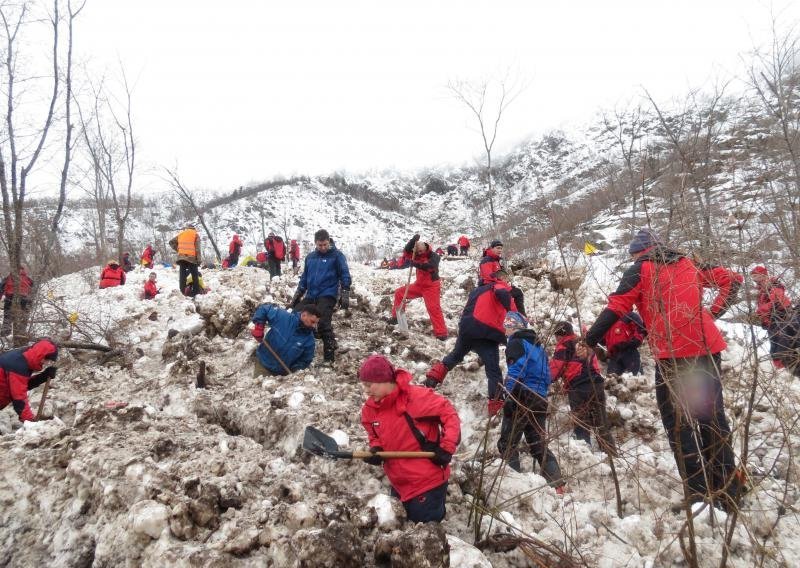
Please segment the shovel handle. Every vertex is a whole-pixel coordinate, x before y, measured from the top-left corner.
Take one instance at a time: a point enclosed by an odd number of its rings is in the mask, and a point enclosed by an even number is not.
[[[353,451],[352,456],[355,459],[369,458],[376,455],[384,459],[401,458],[435,458],[435,452],[411,451],[381,451],[374,453],[367,451]]]
[[[44,406],[47,395],[49,391],[51,378],[48,378],[45,383],[36,416],[36,420],[40,420],[43,415]]]

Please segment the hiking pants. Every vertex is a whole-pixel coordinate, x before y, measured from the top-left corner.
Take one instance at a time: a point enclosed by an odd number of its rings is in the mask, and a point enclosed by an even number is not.
[[[336,298],[332,296],[323,296],[312,300],[306,299],[302,300],[299,305],[294,309],[301,312],[304,305],[315,305],[319,308],[321,315],[317,328],[319,335],[323,342],[323,353],[325,361],[334,361],[334,356],[336,348],[336,341],[334,331],[332,325],[332,317],[336,302]]]
[[[7,336],[12,333],[12,325],[14,321],[13,313],[12,309],[13,295],[7,295],[3,302],[3,317],[2,328],[0,328],[0,335]],[[19,335],[23,334],[27,326],[28,311],[30,303],[29,299],[23,297],[20,300],[19,311],[20,309],[19,321],[19,325],[21,329],[17,330]]]
[[[503,408],[503,415],[499,439],[497,445],[501,455],[515,471],[520,471],[520,467],[518,446],[523,436],[533,457],[540,464],[542,475],[546,480],[554,486],[563,485],[560,468],[554,455],[549,451],[546,441],[546,421],[548,409],[548,404],[546,399],[525,388],[517,388],[506,401]]]
[[[502,378],[502,372],[500,368],[499,351],[499,343],[486,339],[476,339],[466,338],[459,334],[454,347],[452,351],[441,360],[448,370],[452,370],[457,365],[462,362],[465,356],[470,352],[476,353],[483,361],[488,384],[488,395],[489,399],[495,398],[498,385]]]
[[[609,356],[607,365],[607,372],[619,375],[628,372],[637,375],[641,374],[641,356],[637,347],[632,349],[624,349]]]
[[[423,298],[433,329],[434,336],[446,336],[448,332],[444,319],[440,303],[441,287],[441,281],[437,280],[427,284],[422,284],[415,282],[409,285],[406,299],[407,301],[422,297]],[[392,312],[392,317],[396,317],[396,312],[402,301],[405,291],[405,286],[402,286],[395,291]]]
[[[610,429],[606,409],[606,400],[604,388],[604,382],[601,377],[594,380],[583,380],[578,384],[570,383],[568,387],[568,398],[574,423],[574,433],[576,438],[590,444],[590,435],[593,430],[600,449],[614,456],[616,452],[616,444]]]
[[[179,288],[183,294],[186,288],[186,282],[188,275],[192,275],[192,281],[190,293],[189,295],[193,297],[199,293],[199,282],[198,265],[184,260],[178,261],[179,269]]]
[[[446,512],[445,506],[448,482],[444,482],[446,483],[427,491],[406,501],[402,502],[406,512],[408,520],[415,522],[439,522],[444,519]],[[398,493],[392,488],[392,496],[399,497]]]
[[[720,354],[702,357],[657,360],[655,376],[657,402],[666,433],[682,478],[694,494],[703,495],[711,491],[721,490],[735,470],[735,456],[730,442],[731,432],[725,415],[721,382],[719,373]],[[729,494],[738,493],[738,486],[735,480],[729,489]]]
[[[281,276],[281,262],[273,258],[269,258],[267,261],[267,267],[270,274],[270,278],[277,276]]]

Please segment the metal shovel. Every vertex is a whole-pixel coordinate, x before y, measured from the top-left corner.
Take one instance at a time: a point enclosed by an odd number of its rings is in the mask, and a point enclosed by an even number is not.
[[[311,426],[307,426],[304,433],[303,444],[303,449],[315,455],[332,459],[361,459],[376,456],[386,459],[395,458],[431,458],[435,457],[435,452],[411,451],[381,451],[374,454],[368,451],[345,451],[339,450],[337,442],[332,437],[328,436],[319,430]]]
[[[413,264],[416,253],[416,242],[412,253],[411,266],[410,266],[406,285],[402,301],[396,312],[398,330],[405,333],[409,331],[408,323],[405,311],[406,301],[413,269]]]

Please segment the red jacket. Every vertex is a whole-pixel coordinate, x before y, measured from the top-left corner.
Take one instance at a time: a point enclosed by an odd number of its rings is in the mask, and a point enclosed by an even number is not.
[[[262,263],[262,264],[267,262],[267,253],[263,251],[259,252],[258,252],[256,256],[256,260],[258,263]]]
[[[549,362],[552,382],[563,379],[565,388],[591,379],[602,380],[602,376],[596,355],[592,354],[588,360],[577,357],[575,349],[577,340],[576,335],[572,334],[559,337],[553,356]]]
[[[508,311],[516,311],[516,304],[510,294],[511,287],[507,283],[499,281],[492,284],[487,284],[477,288],[470,293],[459,323],[459,335],[474,339],[487,339],[505,344],[506,340],[504,321]]]
[[[439,269],[440,257],[431,248],[429,244],[425,243],[427,248],[425,252],[416,255],[412,261],[412,253],[407,244],[402,257],[406,266],[410,262],[417,269],[415,283],[422,286],[428,286],[439,281]]]
[[[763,328],[768,328],[774,319],[782,319],[791,307],[791,299],[786,295],[784,285],[774,278],[769,281],[765,287],[759,286],[759,294],[757,300],[757,308],[756,313],[761,319]]]
[[[361,421],[368,435],[370,447],[379,447],[386,451],[421,451],[420,445],[406,420],[405,413],[410,415],[416,427],[431,441],[439,440],[440,448],[449,453],[454,453],[460,441],[460,420],[454,407],[448,400],[431,389],[409,384],[412,378],[407,371],[398,368],[396,380],[398,388],[378,402],[369,397],[362,408]],[[402,501],[407,501],[446,482],[450,475],[450,466],[442,467],[427,459],[390,459],[384,461],[384,470],[390,482]]]
[[[602,339],[617,319],[625,315],[636,306],[645,324],[654,358],[661,359],[694,357],[719,353],[727,347],[713,319],[723,314],[733,299],[743,278],[730,270],[717,266],[698,265],[681,253],[660,247],[653,247],[647,251],[625,272],[616,292],[610,295],[607,307],[600,315],[586,336],[587,343],[593,347]],[[703,307],[703,288],[714,288],[720,291],[709,309]]]
[[[19,417],[20,421],[34,421],[35,417],[30,407],[28,399],[28,388],[39,384],[29,385],[32,373],[42,369],[44,359],[49,356],[53,358],[57,357],[58,349],[51,340],[40,340],[27,349],[10,351],[0,355],[0,409],[5,408],[8,404],[12,404]]]
[[[154,251],[152,247],[148,245],[144,250],[141,255],[141,259],[145,265],[152,265],[154,257]]]
[[[613,325],[605,335],[602,341],[606,346],[610,355],[629,349],[637,349],[642,343],[646,334],[642,320],[635,312],[630,312],[617,321]]]
[[[144,288],[144,299],[153,299],[158,293],[156,282],[150,281],[149,279],[145,281]]]
[[[20,294],[23,298],[27,298],[30,294],[33,284],[32,280],[28,276],[25,270],[21,268],[20,273],[21,286],[20,284]],[[15,291],[15,277],[10,273],[3,281],[2,290],[3,294],[8,297],[14,295]]]
[[[234,255],[238,255],[240,252],[243,244],[240,237],[235,233],[229,245],[229,254]]]
[[[293,260],[300,260],[300,249],[298,244],[296,240],[292,239],[290,243],[290,258]]]
[[[468,238],[464,235],[460,236],[457,242],[460,247],[464,247],[466,248],[470,247],[470,242]]]
[[[500,260],[502,258],[491,249],[486,249],[482,258],[479,264],[479,270],[478,285],[481,286],[490,283],[497,281],[491,275],[502,268]]]
[[[99,287],[102,289],[110,287],[113,287],[125,284],[126,279],[124,270],[121,266],[108,264],[101,273]]]

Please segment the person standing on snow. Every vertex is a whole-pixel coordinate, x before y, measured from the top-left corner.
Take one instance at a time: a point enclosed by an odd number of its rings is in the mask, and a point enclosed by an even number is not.
[[[479,266],[478,286],[492,282],[492,274],[499,270],[503,267],[502,261],[503,243],[499,240],[493,240],[490,244],[488,248],[484,250],[484,255],[480,261]],[[512,285],[511,288],[511,296],[514,298],[517,309],[523,316],[526,316],[524,301],[524,296],[522,290]]]
[[[149,242],[141,255],[140,262],[143,267],[149,269],[153,269],[154,258],[156,254],[151,244]]]
[[[320,319],[321,312],[315,305],[311,304],[302,307],[301,311],[292,313],[272,303],[266,303],[259,306],[253,316],[252,321],[255,325],[251,335],[260,343],[256,351],[256,358],[253,377],[272,375],[284,376],[288,374],[283,364],[292,372],[307,368],[313,360],[315,349],[314,331]],[[265,337],[265,327],[268,323],[271,328]]]
[[[188,295],[192,297],[196,296],[199,292],[199,281],[198,268],[201,261],[200,242],[200,238],[193,223],[188,223],[182,231],[175,237],[169,241],[170,246],[176,251],[178,255],[177,262],[179,266],[179,290],[186,295],[186,291],[187,276],[192,275],[191,287]]]
[[[299,270],[300,248],[296,239],[292,239],[290,243],[290,258],[292,262],[292,266],[293,272],[296,276]]]
[[[508,311],[517,311],[507,282],[508,274],[502,269],[492,275],[492,283],[486,284],[472,291],[460,319],[457,339],[453,350],[440,361],[435,362],[426,375],[425,387],[435,388],[442,383],[447,373],[460,363],[470,351],[474,352],[483,360],[488,386],[488,416],[495,416],[503,408],[502,393],[499,385],[502,378],[499,356],[499,345],[506,343],[504,323]]]
[[[632,311],[623,316],[606,333],[601,343],[605,345],[608,353],[607,372],[611,374],[621,375],[626,372],[635,375],[641,374],[641,358],[639,349],[647,333],[641,318],[637,313]]]
[[[7,336],[11,334],[14,323],[13,304],[15,295],[19,296],[19,308],[20,312],[17,324],[20,329],[14,335],[22,335],[22,332],[27,329],[28,312],[30,305],[30,295],[33,288],[33,281],[28,275],[25,266],[21,266],[19,273],[19,286],[16,285],[16,278],[13,273],[6,276],[0,283],[0,289],[4,298],[3,307],[3,322],[0,331],[0,335]]]
[[[435,457],[428,459],[393,458],[385,460],[377,455],[363,460],[372,465],[383,465],[384,471],[392,486],[392,494],[400,499],[406,511],[408,520],[415,522],[438,522],[444,519],[446,512],[445,504],[452,457],[460,441],[460,420],[454,407],[446,398],[425,387],[410,384],[413,377],[406,370],[394,368],[385,356],[374,354],[364,360],[359,370],[359,378],[367,398],[361,410],[361,423],[367,433],[371,452],[388,451],[420,451],[433,452]]]
[[[438,271],[440,258],[432,249],[428,243],[420,241],[420,235],[415,234],[405,247],[403,258],[416,268],[416,278],[414,283],[408,286],[406,295],[406,286],[402,286],[395,290],[390,323],[397,324],[396,314],[405,294],[406,301],[422,297],[432,324],[434,337],[442,341],[446,340],[448,333],[440,304],[441,284]]]
[[[460,256],[468,256],[469,250],[471,245],[469,239],[465,235],[461,235],[456,243],[459,245],[460,252]]]
[[[28,392],[56,376],[56,368],[51,366],[43,370],[44,365],[51,361],[56,361],[58,356],[58,346],[51,340],[46,338],[36,342],[28,348],[17,349],[0,354],[0,410],[11,404],[18,416],[21,422],[37,420],[29,405]],[[42,371],[35,376],[31,374],[37,371]]]
[[[550,365],[550,372],[553,382],[563,378],[563,387],[567,394],[574,426],[575,439],[581,440],[590,445],[591,434],[593,430],[601,450],[611,455],[616,455],[616,445],[608,423],[604,382],[596,355],[585,346],[574,333],[572,325],[566,321],[556,323],[553,333],[558,341]]]
[[[770,342],[770,355],[776,368],[786,368],[796,376],[800,377],[800,325],[798,325],[798,316],[793,309],[791,301],[779,279],[770,277],[767,269],[763,266],[757,266],[750,272],[758,289],[757,305],[756,314],[759,318],[762,327],[767,330]]]
[[[731,443],[731,432],[725,413],[720,373],[722,352],[727,346],[714,321],[722,315],[734,300],[743,277],[723,267],[696,264],[686,255],[666,247],[650,229],[641,229],[628,247],[634,262],[625,272],[617,290],[608,296],[608,304],[586,335],[586,344],[594,348],[617,320],[636,306],[648,332],[648,341],[656,361],[656,398],[664,427],[684,483],[685,496],[690,502],[701,501],[710,496],[719,497],[721,506],[729,510],[737,505],[743,488],[744,474],[736,469],[736,459]],[[703,288],[718,288],[719,293],[708,310],[703,305]]]
[[[332,324],[332,316],[339,294],[339,306],[345,308],[349,307],[349,293],[352,282],[346,258],[342,252],[332,247],[330,237],[326,230],[320,229],[314,234],[315,250],[306,256],[304,263],[304,269],[289,308],[301,307],[307,305],[316,305],[321,313],[318,328],[323,344],[323,358],[326,363],[333,364],[337,345]]]
[[[99,288],[102,289],[124,285],[126,281],[126,273],[117,260],[111,259],[103,269],[100,276]]]
[[[243,243],[238,234],[234,233],[231,241],[229,247],[228,267],[233,268],[237,266],[239,262],[239,259],[243,245]]]

